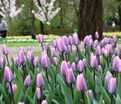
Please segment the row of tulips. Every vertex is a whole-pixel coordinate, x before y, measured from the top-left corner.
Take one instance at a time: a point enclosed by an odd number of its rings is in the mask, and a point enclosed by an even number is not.
[[[27,52],[21,47],[18,53],[18,56],[9,58],[9,49],[3,44],[2,51],[4,57],[0,59],[0,103],[10,104],[23,103],[28,104],[32,103],[33,104],[116,104],[121,104],[121,74],[120,76],[121,68],[121,61],[120,56],[121,58],[120,50],[117,43],[117,38],[115,35],[111,38],[105,38],[100,41],[98,40],[99,36],[98,32],[95,32],[95,39],[94,41],[91,35],[86,36],[83,41],[83,46],[80,42],[76,33],[69,37],[65,36],[62,37],[53,41],[53,45],[50,46],[43,41],[45,41],[43,36],[41,33],[38,37],[38,41],[40,45],[40,49],[37,50],[40,51],[40,56],[34,56],[34,52],[29,45]]]

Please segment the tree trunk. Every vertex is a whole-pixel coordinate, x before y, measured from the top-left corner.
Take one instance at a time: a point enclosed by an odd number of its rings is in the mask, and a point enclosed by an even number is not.
[[[40,34],[44,34],[45,33],[44,30],[44,25],[40,20]]]
[[[80,0],[79,11],[79,19],[78,28],[78,32],[80,40],[81,40],[82,38],[83,40],[86,35],[90,35],[90,33],[93,37],[94,39],[95,37],[95,31],[98,31],[100,35],[100,40],[102,37],[102,12],[103,14],[102,0]]]
[[[119,20],[120,30],[121,32],[121,2],[118,7]]]

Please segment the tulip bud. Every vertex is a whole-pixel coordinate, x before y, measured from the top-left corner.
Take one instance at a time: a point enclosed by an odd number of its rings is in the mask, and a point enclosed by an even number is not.
[[[27,56],[28,60],[32,61],[34,58],[34,54],[32,50],[30,51],[28,51]]]
[[[118,39],[116,35],[113,36],[113,41],[116,43]]]
[[[50,48],[48,44],[46,43],[45,47],[46,51],[50,50]]]
[[[71,65],[72,70],[75,71],[76,69],[76,65],[74,61]]]
[[[44,81],[41,73],[38,73],[36,77],[36,86],[39,87],[43,87],[44,85]]]
[[[34,58],[33,62],[34,66],[39,66],[39,58],[38,57],[34,57]]]
[[[53,57],[53,64],[56,65],[58,64],[58,61],[57,57]]]
[[[98,61],[96,56],[92,53],[90,59],[90,63],[92,68],[97,68],[98,66]]]
[[[44,54],[41,59],[41,64],[43,68],[47,69],[49,67],[50,61],[48,56],[46,55],[48,54]]]
[[[100,64],[98,67],[99,68],[97,68],[100,73],[102,73],[102,68]]]
[[[26,62],[26,57],[23,51],[19,51],[19,54],[18,59],[21,65],[22,64]]]
[[[99,38],[99,34],[96,30],[95,34],[95,38],[98,39]]]
[[[102,50],[100,46],[97,46],[96,49],[96,55],[99,56],[102,54]]]
[[[85,70],[85,66],[83,61],[81,59],[78,63],[77,67],[79,72],[83,72]]]
[[[77,76],[76,85],[77,92],[78,91],[83,92],[87,90],[87,87],[85,79],[83,75],[84,74],[81,74]]]
[[[108,83],[109,79],[112,78],[112,73],[111,75],[110,71],[107,71],[105,78],[105,82]]]
[[[117,46],[114,51],[115,56],[119,56],[120,52],[120,50]]]
[[[45,100],[43,100],[41,104],[47,104],[49,103]]]
[[[12,86],[12,94],[14,95],[16,91],[17,87],[16,83],[15,85],[14,83]],[[11,93],[11,89],[9,84],[9,88],[8,91],[10,95]]]
[[[92,90],[88,90],[88,91],[91,101],[93,101],[94,97]]]
[[[35,93],[38,100],[39,99],[41,98],[41,92],[39,87],[36,87]]]
[[[3,44],[2,49],[3,56],[4,55],[8,55],[9,51],[8,53],[8,49],[5,44],[4,46]]]
[[[3,60],[4,59],[0,58],[0,69],[2,69],[3,65]]]
[[[120,66],[120,62],[121,62],[119,57],[117,55],[113,60],[112,69],[115,71],[119,71],[119,70],[121,67]]]
[[[109,93],[113,94],[114,92],[115,94],[117,86],[116,82],[116,78],[113,78],[113,77],[109,79],[108,85],[108,89]]]
[[[44,42],[44,38],[42,34],[39,34],[38,39],[39,43],[43,43]]]
[[[70,84],[74,83],[74,74],[72,69],[70,68],[71,69],[67,69],[66,77],[66,81],[69,85]]]
[[[73,37],[73,41],[74,45],[78,45],[79,44],[79,40],[78,35],[77,33],[74,33],[72,37]]]
[[[57,53],[54,47],[52,48],[51,49],[51,55],[52,57],[56,57],[57,55]]]
[[[64,76],[66,76],[67,68],[68,70],[68,65],[66,61],[62,61],[61,68],[61,74]]]
[[[4,70],[4,77],[6,81],[7,82],[11,82],[12,81],[14,77],[12,72],[11,71],[7,65]]]
[[[68,39],[69,44],[72,45],[73,44],[73,40],[72,36],[69,36]]]
[[[24,82],[24,86],[27,87],[29,86],[31,82],[31,78],[29,74],[25,79]]]
[[[20,66],[19,58],[17,57],[15,57],[14,60],[15,65],[18,67]]]

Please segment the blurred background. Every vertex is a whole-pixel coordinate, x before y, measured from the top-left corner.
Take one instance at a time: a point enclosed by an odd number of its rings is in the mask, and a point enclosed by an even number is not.
[[[59,7],[61,8],[58,14],[52,19],[50,24],[43,24],[44,30],[44,34],[49,34],[64,35],[68,35],[74,32],[77,32],[78,30],[78,21],[80,10],[80,6],[84,4],[83,3],[81,4],[79,3],[83,0],[56,0],[55,4],[54,5],[55,7]],[[16,0],[16,7],[20,7],[22,3],[24,6],[21,12],[16,17],[12,18],[8,17],[10,16],[5,17],[6,22],[7,20],[8,26],[8,35],[17,36],[21,35],[25,36],[33,34],[37,34],[40,32],[41,26],[40,20],[36,19],[35,15],[32,12],[32,10],[37,10],[35,3],[34,4],[33,0]],[[97,1],[101,1],[103,4],[102,8],[101,8],[103,12],[102,17],[102,21],[103,31],[106,32],[111,32],[115,31],[116,32],[121,31],[121,0],[99,0]],[[112,27],[113,22],[116,24],[115,29],[114,31]],[[45,0],[49,2],[52,0]],[[99,12],[101,15],[100,11]],[[86,11],[88,11],[87,9]]]

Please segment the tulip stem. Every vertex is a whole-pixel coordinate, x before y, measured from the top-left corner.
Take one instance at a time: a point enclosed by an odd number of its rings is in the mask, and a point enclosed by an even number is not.
[[[10,81],[9,85],[10,83],[11,94],[10,99],[11,97],[11,104],[14,104],[14,97],[12,87],[12,83]]]
[[[41,43],[42,51],[44,51],[43,43]]]
[[[50,85],[49,81],[48,72],[46,67],[46,77],[48,81],[48,82]]]
[[[72,97],[74,100],[74,96],[73,87],[71,83],[70,88],[71,86]]]
[[[10,67],[8,56],[7,54],[6,57],[6,58],[8,66]]]
[[[83,104],[85,104],[84,93],[85,92],[82,92],[82,96]]]
[[[26,73],[25,69],[24,64],[22,64],[23,76],[25,80],[26,74]]]
[[[109,99],[111,99],[111,103],[109,104],[113,104],[113,94],[111,94],[111,98]]]

